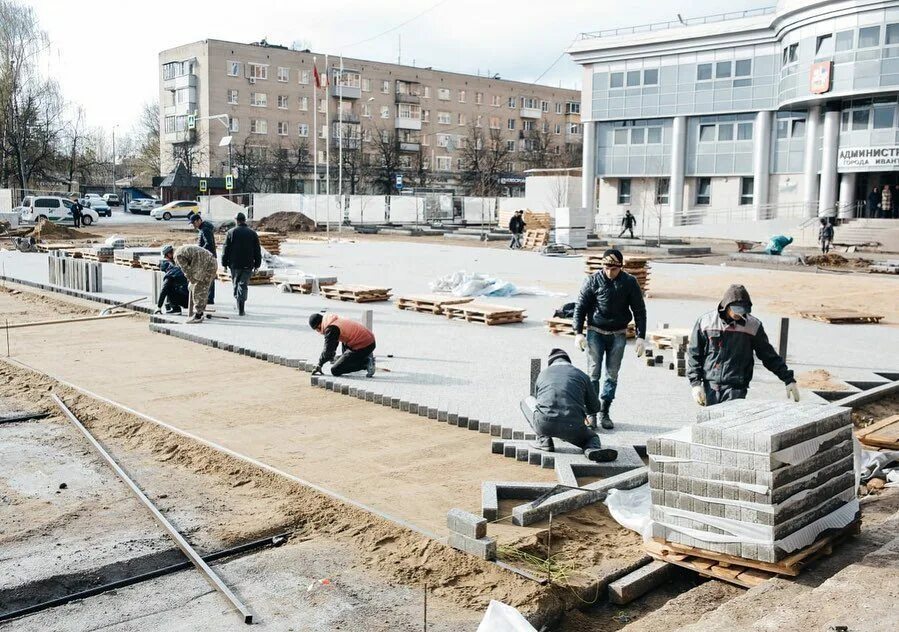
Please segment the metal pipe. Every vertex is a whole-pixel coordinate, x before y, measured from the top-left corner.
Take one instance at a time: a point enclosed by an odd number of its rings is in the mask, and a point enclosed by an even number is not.
[[[153,517],[165,530],[181,550],[210,584],[214,588],[220,592],[242,616],[245,623],[250,625],[253,621],[253,614],[222,581],[176,529],[162,514],[136,484],[74,415],[56,394],[52,394],[52,398],[66,416],[88,441],[119,477],[131,490],[150,512]]]

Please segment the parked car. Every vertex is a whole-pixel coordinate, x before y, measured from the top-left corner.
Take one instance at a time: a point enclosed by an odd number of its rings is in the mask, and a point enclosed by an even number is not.
[[[112,214],[110,206],[102,198],[98,200],[95,199],[91,201],[90,208],[94,210],[101,216],[111,217]]]
[[[153,198],[138,198],[130,202],[128,206],[129,211],[134,214],[140,213],[141,214],[149,214],[155,208],[163,204],[160,200]]]
[[[72,211],[72,202],[61,197],[47,196],[27,196],[20,207],[20,221],[37,223],[42,218],[57,223],[66,223],[73,222]],[[89,226],[99,220],[99,214],[92,208],[84,208],[82,212],[82,221],[85,226]]]
[[[94,193],[87,193],[81,201],[82,205],[86,207],[91,207],[94,201],[102,201],[102,197],[98,194]]]
[[[102,196],[104,200],[110,207],[117,206],[121,204],[120,200],[117,194],[106,194]]]
[[[175,218],[186,218],[193,213],[199,213],[199,205],[194,201],[173,201],[165,205],[154,209],[150,212],[150,216],[158,220],[169,220]]]

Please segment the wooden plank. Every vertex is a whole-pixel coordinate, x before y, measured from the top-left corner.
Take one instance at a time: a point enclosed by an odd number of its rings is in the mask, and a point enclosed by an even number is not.
[[[856,431],[856,435],[860,440],[868,435],[879,431],[890,426],[899,422],[899,414],[890,416],[866,427]]]
[[[771,575],[765,572],[754,569],[744,569],[737,577],[738,580],[753,587],[763,583],[772,577]]]
[[[879,323],[883,316],[846,309],[834,309],[830,310],[810,311],[801,311],[800,316],[804,318],[832,324],[850,324]]]

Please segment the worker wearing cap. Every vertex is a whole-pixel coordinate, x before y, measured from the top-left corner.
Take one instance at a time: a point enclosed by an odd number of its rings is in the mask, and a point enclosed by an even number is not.
[[[197,245],[206,250],[216,259],[217,254],[214,227],[212,223],[203,219],[199,213],[194,213],[188,216],[188,220],[198,232],[198,240]],[[208,304],[215,304],[215,285],[214,278],[209,288]]]
[[[376,346],[374,334],[361,323],[329,313],[313,313],[309,319],[309,327],[325,336],[325,346],[312,375],[321,375],[323,365],[327,362],[331,362],[331,375],[338,376],[366,369],[366,377],[373,377],[375,370],[375,359],[373,355]],[[342,343],[344,351],[340,357],[335,360],[338,343]]]
[[[174,253],[174,260],[183,272],[189,283],[194,305],[194,316],[186,322],[190,324],[198,324],[203,322],[207,301],[210,286],[214,281],[217,270],[216,258],[205,249],[195,245],[181,245]]]
[[[162,248],[161,254],[163,258],[159,265],[160,271],[164,273],[163,282],[157,302],[157,308],[155,313],[161,313],[164,302],[166,307],[165,314],[181,314],[182,308],[187,308],[189,299],[188,281],[181,268],[174,263],[174,249],[172,245],[167,245]]]
[[[624,261],[621,252],[615,248],[604,251],[602,262],[602,269],[584,281],[575,307],[573,323],[576,344],[579,349],[587,352],[588,373],[594,388],[600,397],[601,409],[601,424],[604,429],[612,429],[614,425],[610,417],[610,407],[615,397],[619,372],[626,343],[627,327],[631,320],[635,322],[637,355],[642,356],[645,350],[646,310],[642,291],[635,277],[622,270]],[[603,365],[605,365],[605,375],[600,389]],[[597,418],[593,415],[590,420],[595,428]]]
[[[237,225],[228,231],[223,247],[222,266],[229,269],[233,286],[234,297],[237,303],[239,316],[245,315],[245,305],[248,295],[248,284],[253,272],[261,266],[262,262],[261,246],[257,233],[247,225],[244,212],[238,212],[235,219]]]
[[[701,406],[710,406],[726,401],[746,398],[753,374],[754,356],[758,357],[766,368],[777,376],[786,386],[787,397],[798,402],[800,397],[793,373],[770,343],[760,320],[750,314],[752,303],[748,292],[743,285],[730,285],[716,310],[706,313],[698,319],[691,334],[687,356],[687,376],[692,387],[693,398]]]

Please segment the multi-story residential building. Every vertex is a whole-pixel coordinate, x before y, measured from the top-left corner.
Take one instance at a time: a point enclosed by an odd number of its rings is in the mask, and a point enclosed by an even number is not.
[[[478,133],[501,144],[507,155],[507,169],[502,178],[511,181],[526,168],[544,166],[536,162],[564,163],[563,157],[570,154],[579,163],[581,151],[580,93],[575,90],[350,58],[341,59],[318,54],[262,43],[246,44],[206,39],[160,52],[161,174],[170,171],[177,157],[188,157],[194,174],[216,176],[228,171],[229,147],[219,147],[223,137],[231,136],[232,166],[242,175],[234,156],[251,146],[270,151],[304,149],[316,160],[320,179],[325,169],[327,142],[331,143],[332,179],[337,179],[336,156],[342,121],[344,151],[358,151],[364,165],[383,164],[385,151],[395,152],[396,174],[406,175],[407,188],[425,179],[429,188],[459,191],[465,166],[463,144]],[[330,78],[330,103],[326,103],[325,91],[315,89],[313,57],[322,77]],[[298,179],[294,191],[311,190],[311,170],[291,176]],[[188,116],[196,114],[196,129],[188,129]],[[313,136],[318,136],[318,156],[312,156]]]
[[[769,8],[648,26],[583,34],[569,52],[585,71],[581,113],[584,127],[584,206],[597,209],[600,224],[621,216],[626,208],[663,211],[673,224],[724,218],[762,219],[787,216],[852,215],[874,187],[896,183],[899,160],[899,121],[896,110],[899,93],[899,4],[894,0],[784,0]]]

